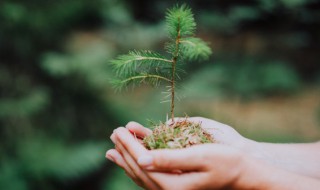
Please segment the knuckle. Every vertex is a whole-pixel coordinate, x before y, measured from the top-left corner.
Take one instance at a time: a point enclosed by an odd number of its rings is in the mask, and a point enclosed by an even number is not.
[[[160,154],[161,155],[158,155],[154,161],[154,166],[157,168],[167,168],[171,166],[171,162],[167,159],[166,159],[164,155]]]
[[[136,170],[138,169],[134,170],[135,176],[139,177],[143,176],[144,173],[140,170]]]

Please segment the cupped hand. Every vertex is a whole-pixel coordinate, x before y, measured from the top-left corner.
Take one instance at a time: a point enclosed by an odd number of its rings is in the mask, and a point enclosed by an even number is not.
[[[115,133],[110,137],[116,145],[116,148],[108,151],[106,157],[112,160],[126,171],[127,175],[135,181],[135,183],[142,187],[149,189],[160,189],[157,180],[150,177],[150,173],[146,173],[146,171],[142,170],[136,160],[131,157],[128,150],[122,145],[121,141],[117,140],[116,133]],[[249,144],[249,140],[243,137],[236,131],[231,127],[227,125],[208,119],[200,117],[191,117],[187,120],[201,123],[203,128],[214,138],[216,143],[228,146],[234,151],[232,148],[240,150],[244,149]],[[131,143],[142,143],[142,139],[147,135],[152,134],[152,131],[138,123],[134,122],[129,122],[126,126],[127,131],[128,131],[132,134],[131,136],[136,140]],[[136,150],[140,150],[148,151],[144,149],[146,148],[140,146],[140,148]],[[184,118],[175,118],[175,121],[186,119]],[[205,145],[205,150],[210,149],[210,146]],[[130,139],[130,136],[124,135],[126,139]],[[158,171],[163,170],[163,168],[157,168]],[[174,169],[177,171],[182,171],[184,170],[178,169]],[[166,122],[171,122],[170,120]],[[137,148],[139,146],[136,144]],[[170,173],[174,170],[171,170]],[[168,170],[166,174],[167,176]],[[120,129],[123,130],[124,128]],[[214,149],[211,150],[214,151]]]
[[[189,117],[191,118],[187,118],[190,121],[198,123],[201,123],[202,128],[206,130],[212,136],[216,143],[230,146],[234,148],[240,149],[245,151],[249,146],[252,142],[252,141],[240,135],[236,130],[229,126],[225,124],[209,119],[201,117]],[[126,126],[127,129],[139,139],[143,139],[146,136],[152,133],[152,131],[138,123],[134,122],[129,122]],[[175,118],[175,121],[184,120],[185,120],[186,118]],[[171,120],[168,120],[167,123],[171,124]]]
[[[139,185],[148,189],[186,189],[217,189],[235,186],[243,168],[244,158],[243,154],[238,150],[224,145],[212,144],[198,145],[188,148],[176,150],[156,150],[150,151],[145,149],[129,131],[127,128],[117,128],[113,134],[112,139],[116,145],[117,150],[108,150],[107,157],[111,159],[127,171],[128,175],[135,180],[139,178]]]
[[[225,124],[209,119],[201,117],[191,117],[186,119],[188,119],[189,122],[190,121],[197,123],[201,123],[201,127],[208,132],[212,136],[215,141],[215,143],[233,146],[233,147],[238,148],[242,147],[247,141],[247,139],[240,135],[236,130],[229,126]],[[175,118],[175,120],[182,120],[187,118],[179,118]]]
[[[144,171],[140,169],[137,163],[129,156],[128,152],[121,143],[116,143],[116,148],[112,149],[107,152],[106,157],[110,159],[125,170],[128,176],[138,185],[145,188],[150,189],[160,189],[157,183],[147,175]],[[200,117],[192,117],[187,120],[201,123],[203,128],[214,138],[216,143],[233,146],[234,147],[241,148],[245,147],[246,139],[239,134],[239,133],[229,126],[212,120]],[[142,143],[142,139],[146,136],[152,134],[152,131],[138,123],[134,122],[130,122],[126,125],[126,129],[134,136],[136,142]],[[112,141],[116,142],[116,137],[115,132],[111,137]],[[185,118],[175,118],[175,121],[187,119]],[[166,122],[171,122],[170,120]],[[179,169],[175,170],[178,171]]]

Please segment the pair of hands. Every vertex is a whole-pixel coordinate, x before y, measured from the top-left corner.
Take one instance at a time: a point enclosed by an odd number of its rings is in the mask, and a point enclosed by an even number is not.
[[[188,119],[194,122],[201,122],[203,128],[209,132],[218,143],[212,144],[206,144],[193,146],[189,148],[174,150],[162,149],[164,150],[147,150],[141,143],[141,138],[153,132],[137,123],[133,122],[128,123],[125,128],[121,127],[117,128],[112,135],[111,138],[115,145],[115,149],[108,150],[105,157],[114,162],[125,170],[128,176],[134,180],[136,184],[144,188],[153,190],[164,189],[186,190],[191,189],[210,189],[233,188],[238,188],[242,186],[240,178],[246,171],[246,163],[251,162],[250,158],[241,151],[245,148],[249,141],[243,137],[232,128],[228,126],[209,119],[196,117]]]

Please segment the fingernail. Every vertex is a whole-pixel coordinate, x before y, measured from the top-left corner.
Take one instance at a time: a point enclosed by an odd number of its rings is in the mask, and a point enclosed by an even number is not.
[[[148,155],[143,155],[145,156],[140,156],[138,159],[138,164],[141,166],[146,167],[150,166],[149,167],[152,165],[153,161],[153,157]]]
[[[106,158],[113,162],[115,162],[113,158],[109,155],[107,153]]]
[[[115,144],[116,144],[115,134],[113,133],[110,137],[111,141]]]

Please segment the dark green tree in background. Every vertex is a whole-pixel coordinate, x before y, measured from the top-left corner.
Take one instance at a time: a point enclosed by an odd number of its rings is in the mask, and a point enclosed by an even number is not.
[[[48,59],[57,58],[49,51],[64,52],[64,40],[75,30],[90,30],[101,26],[103,18],[100,11],[102,3],[98,1],[81,1],[19,1],[1,2],[0,9],[0,124],[0,137],[2,142],[0,148],[1,157],[0,162],[0,189],[51,189],[74,188],[79,185],[84,187],[88,180],[93,182],[88,189],[99,187],[98,179],[89,179],[89,175],[101,170],[104,164],[103,152],[105,148],[105,138],[109,132],[106,126],[118,122],[116,115],[108,110],[107,102],[99,96],[104,89],[79,76],[81,72],[79,68],[75,71],[68,62],[78,62],[74,56],[69,56],[70,60],[65,59],[64,65],[70,68],[60,67],[60,72],[45,66]],[[82,179],[82,182],[65,185],[62,183],[75,179]],[[94,61],[92,57],[87,57],[87,61]],[[100,62],[105,63],[103,55]],[[103,69],[104,75],[108,69]]]

